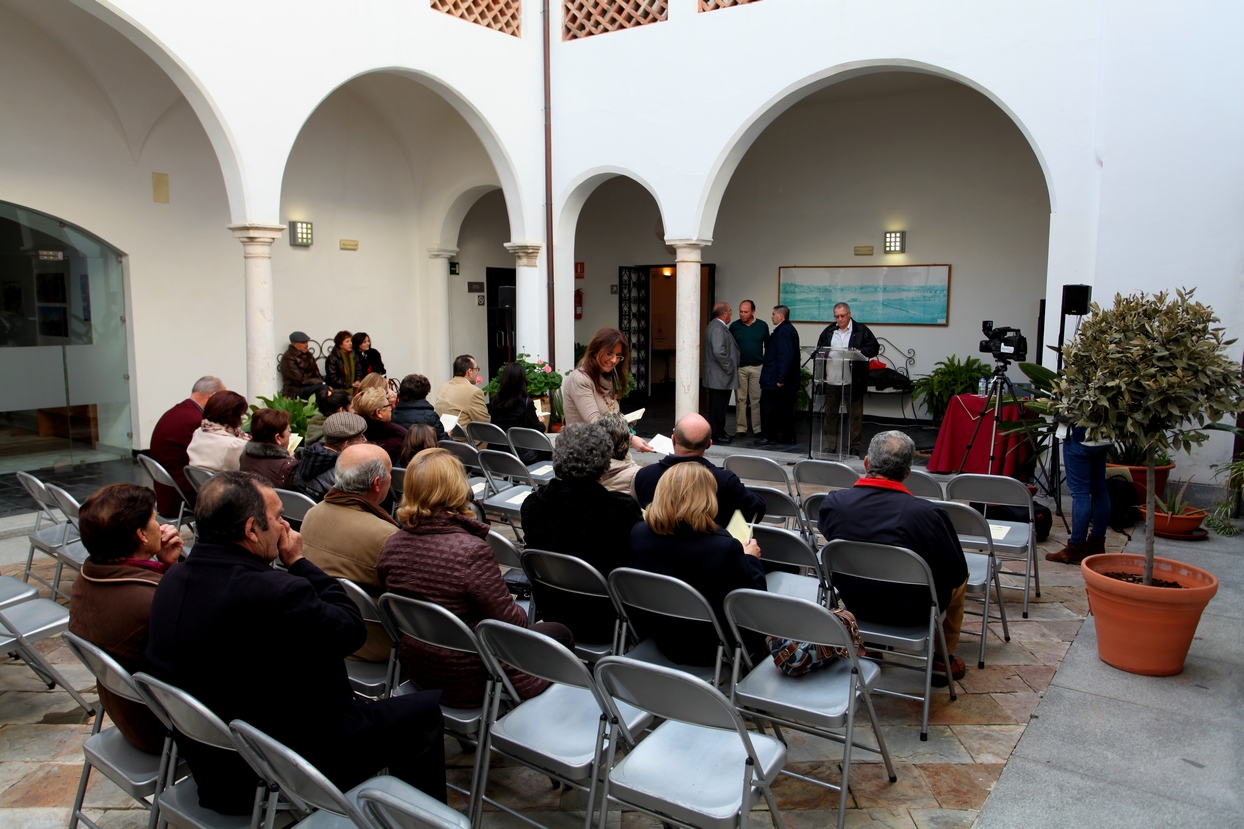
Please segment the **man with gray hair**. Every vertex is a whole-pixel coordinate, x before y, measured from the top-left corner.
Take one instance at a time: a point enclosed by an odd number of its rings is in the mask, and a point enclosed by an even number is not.
[[[338,457],[335,466],[335,485],[326,494],[323,501],[307,512],[301,528],[304,556],[330,576],[349,579],[377,597],[384,590],[374,567],[388,539],[398,528],[396,522],[381,507],[390,490],[392,465],[387,452],[379,446],[360,444],[346,447]],[[367,643],[354,655],[362,660],[378,662],[387,661],[390,650],[390,638],[381,626],[369,623]]]
[[[912,550],[927,562],[934,578],[939,608],[946,613],[942,628],[951,657],[951,674],[956,679],[962,678],[967,670],[962,659],[954,655],[961,631],[968,569],[958,538],[947,512],[932,503],[912,495],[902,484],[911,470],[914,444],[909,436],[896,430],[878,433],[871,442],[864,462],[865,474],[854,487],[829,493],[822,503],[817,526],[827,540],[842,539],[896,545]],[[833,581],[848,609],[858,618],[901,625],[923,624],[928,619],[927,589],[882,585],[842,575]],[[933,685],[946,685],[946,657],[941,654],[934,664]]]
[[[203,376],[194,383],[189,397],[168,410],[161,416],[152,433],[148,455],[166,469],[177,483],[193,508],[196,493],[183,472],[188,462],[187,448],[194,434],[202,424],[204,406],[214,393],[225,390],[225,386],[219,378],[212,376]],[[172,488],[156,483],[155,488],[157,499],[157,510],[162,515],[176,515],[181,501]]]
[[[704,336],[702,382],[707,391],[709,411],[708,418],[712,431],[712,441],[727,446],[733,440],[725,429],[726,409],[733,390],[739,387],[738,368],[740,360],[739,347],[729,329],[732,310],[728,303],[718,302],[712,307],[712,315]]]

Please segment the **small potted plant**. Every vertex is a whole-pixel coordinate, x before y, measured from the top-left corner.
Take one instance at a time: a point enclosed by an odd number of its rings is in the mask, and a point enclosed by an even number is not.
[[[1081,564],[1098,636],[1099,657],[1110,665],[1134,673],[1162,676],[1180,673],[1203,609],[1217,591],[1217,579],[1206,570],[1168,559],[1154,559],[1155,463],[1158,453],[1189,449],[1206,441],[1208,429],[1234,429],[1218,422],[1244,407],[1240,365],[1228,356],[1224,333],[1211,309],[1193,300],[1193,291],[1179,289],[1173,298],[1167,293],[1116,295],[1113,307],[1104,309],[1094,303],[1075,340],[1063,347],[1064,372],[1053,381],[1052,410],[1085,429],[1090,439],[1133,444],[1143,448],[1146,468],[1144,555],[1105,554],[1086,557]]]
[[[514,361],[523,367],[526,374],[528,395],[534,399],[540,399],[543,410],[547,412],[550,408],[548,398],[550,391],[560,389],[563,381],[563,375],[554,370],[553,366],[542,359],[531,360],[529,354],[518,354]],[[498,391],[501,375],[505,368],[503,364],[489,383],[482,387],[483,392],[491,397]]]
[[[991,375],[990,367],[977,358],[970,356],[961,362],[954,354],[935,364],[933,371],[916,379],[912,385],[913,402],[922,404],[935,422],[940,423],[952,399],[957,395],[976,391],[981,378]]]
[[[1132,440],[1127,440],[1115,444],[1109,451],[1107,457],[1107,466],[1115,466],[1128,469],[1139,502],[1145,499],[1147,471],[1144,446]],[[1158,451],[1154,457],[1155,485],[1155,492],[1158,497],[1164,495],[1169,475],[1176,465],[1166,452]]]
[[[1197,531],[1209,513],[1205,510],[1193,506],[1184,500],[1184,495],[1192,479],[1188,478],[1178,491],[1160,498],[1155,498],[1154,507],[1156,511],[1154,518],[1155,534],[1165,537],[1178,538],[1197,538]],[[1141,514],[1145,517],[1146,509],[1140,508]]]

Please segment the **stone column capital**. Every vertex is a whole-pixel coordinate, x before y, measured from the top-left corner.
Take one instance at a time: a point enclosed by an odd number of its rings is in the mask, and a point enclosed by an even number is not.
[[[697,262],[701,261],[701,249],[706,246],[711,245],[712,239],[666,239],[665,244],[675,249],[676,261]]]
[[[428,256],[432,259],[448,259],[456,255],[460,250],[456,248],[450,248],[432,247],[427,249]]]
[[[270,255],[269,249],[275,240],[279,238],[286,229],[285,225],[274,225],[258,223],[248,223],[227,227],[244,246],[244,256],[266,256]]]
[[[504,244],[505,249],[516,257],[518,267],[534,268],[537,264],[539,254],[542,248],[542,244],[531,242],[512,242]]]

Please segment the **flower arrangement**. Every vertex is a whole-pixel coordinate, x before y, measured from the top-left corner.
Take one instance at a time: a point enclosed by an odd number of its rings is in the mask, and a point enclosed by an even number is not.
[[[563,376],[555,370],[552,365],[541,359],[532,361],[529,354],[518,354],[514,361],[523,367],[527,378],[528,394],[532,397],[540,397],[546,395],[552,390],[558,389],[562,386]],[[506,366],[502,365],[498,370],[497,374],[483,388],[484,393],[490,396],[496,394],[499,389],[500,377]]]

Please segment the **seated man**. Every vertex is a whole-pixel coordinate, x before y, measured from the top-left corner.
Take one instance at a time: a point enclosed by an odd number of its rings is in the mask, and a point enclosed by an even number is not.
[[[864,459],[865,475],[851,488],[828,493],[822,504],[817,525],[825,538],[872,542],[904,547],[921,556],[928,564],[934,578],[939,608],[946,613],[943,628],[947,649],[954,655],[962,625],[968,568],[958,537],[946,512],[928,501],[911,495],[901,482],[910,474],[915,445],[909,436],[896,430],[876,434]],[[878,585],[845,576],[833,580],[847,607],[857,618],[903,625],[924,624],[928,618],[928,589]],[[945,655],[934,663],[933,685],[946,685]],[[963,659],[953,655],[952,674],[955,679],[963,678],[966,669]]]
[[[640,469],[634,476],[635,493],[641,507],[645,507],[652,502],[658,481],[675,464],[687,462],[697,463],[709,469],[717,483],[718,512],[715,520],[719,527],[726,527],[737,509],[750,522],[760,521],[766,512],[762,497],[748,490],[734,473],[718,467],[703,457],[705,451],[712,445],[710,425],[704,417],[693,413],[680,418],[673,431],[672,438],[675,451],[658,462]]]
[[[477,362],[469,355],[461,355],[454,360],[453,367],[454,375],[450,382],[440,387],[435,405],[435,411],[438,416],[452,415],[457,417],[459,425],[465,430],[466,424],[473,420],[491,422],[491,418],[483,392],[479,387],[480,372]],[[480,443],[476,448],[483,448],[484,444]]]
[[[301,528],[305,557],[330,576],[349,579],[376,597],[383,591],[375,566],[387,540],[399,527],[381,506],[390,491],[392,466],[388,454],[380,447],[363,444],[348,447],[338,455],[335,467],[335,486],[329,489],[322,502],[308,511]],[[369,622],[367,643],[353,655],[365,661],[385,662],[390,656],[391,640],[381,625]]]
[[[295,474],[294,483],[295,488],[317,502],[322,501],[335,482],[335,465],[339,454],[348,446],[365,443],[366,421],[361,416],[347,412],[338,412],[327,417],[323,426],[323,440],[306,447],[303,451],[299,467]]]
[[[290,345],[279,360],[278,369],[284,380],[282,393],[285,397],[306,399],[314,395],[318,396],[332,391],[320,371],[315,357],[309,353],[309,336],[301,331],[294,331],[289,335]]]
[[[185,476],[184,469],[188,463],[187,448],[195,432],[200,428],[203,418],[203,407],[214,394],[225,390],[224,384],[217,377],[205,376],[195,382],[189,397],[162,414],[153,431],[148,454],[169,472],[189,501],[189,507],[194,508],[195,491]],[[156,483],[155,489],[159,514],[176,517],[180,502],[173,488]]]
[[[157,524],[154,492],[146,487],[117,483],[102,488],[86,499],[80,507],[79,524],[82,542],[90,554],[73,584],[70,605],[69,630],[105,651],[130,673],[146,670],[145,656],[152,599],[163,574],[177,563],[184,544],[175,527]],[[131,744],[148,753],[161,753],[166,730],[145,705],[114,695],[100,684],[98,692],[107,715]]]
[[[241,718],[299,753],[344,791],[384,769],[439,800],[446,798],[440,691],[423,692],[364,703],[353,693],[343,659],[363,645],[367,634],[363,618],[340,584],[302,556],[302,539],[283,518],[280,498],[265,481],[249,473],[228,472],[217,475],[201,489],[197,511],[198,539],[192,555],[164,576],[151,606],[151,632],[147,655],[150,673],[194,696],[226,722]],[[238,754],[211,748],[179,736],[178,745],[197,782],[200,805],[228,814],[249,814],[252,806],[255,776]],[[279,557],[287,572],[270,566]]]

